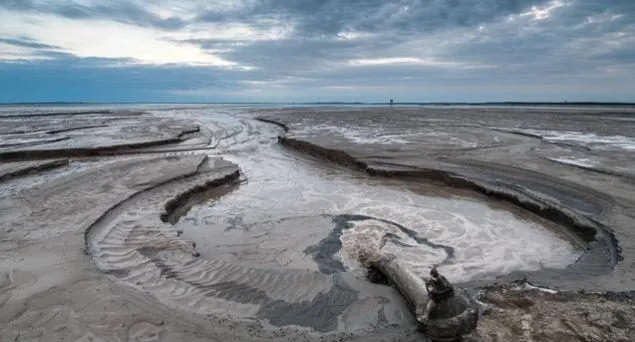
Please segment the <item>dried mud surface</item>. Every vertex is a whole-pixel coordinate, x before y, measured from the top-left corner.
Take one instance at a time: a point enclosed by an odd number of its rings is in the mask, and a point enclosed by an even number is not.
[[[511,273],[497,279],[465,282],[487,307],[480,321],[478,341],[627,341],[632,336],[635,316],[632,228],[634,219],[631,136],[635,122],[631,111],[581,111],[518,109],[354,109],[314,108],[232,110],[196,108],[135,110],[39,109],[1,112],[0,156],[0,341],[424,341],[402,299],[393,288],[369,283],[345,269],[341,253],[361,237],[356,227],[369,224],[393,231],[400,241],[421,243],[450,258],[455,249],[418,236],[412,229],[373,216],[350,215],[340,200],[321,198],[311,186],[302,192],[303,200],[274,193],[282,203],[307,201],[313,195],[318,214],[270,219],[262,233],[247,221],[258,216],[227,216],[225,206],[232,203],[262,205],[261,194],[243,183],[266,186],[266,178],[280,177],[287,166],[315,167],[330,175],[365,172],[377,177],[379,184],[399,184],[394,188],[374,187],[357,182],[334,183],[333,198],[340,187],[353,196],[383,201],[382,194],[402,189],[410,191],[485,193],[490,198],[520,206],[562,226],[588,248],[570,267]],[[212,200],[208,228],[232,224],[216,241],[200,241],[176,222],[197,219],[204,209],[188,210]],[[306,160],[271,150],[277,134],[282,145],[319,157],[316,162]],[[326,201],[340,212],[322,212],[318,204]],[[265,211],[272,215],[294,209],[270,206]],[[327,227],[324,231],[297,232],[297,227]],[[555,293],[528,286],[527,282],[561,290]],[[322,157],[347,166],[320,162]],[[302,239],[289,245],[288,236]],[[269,123],[256,123],[255,116]]]

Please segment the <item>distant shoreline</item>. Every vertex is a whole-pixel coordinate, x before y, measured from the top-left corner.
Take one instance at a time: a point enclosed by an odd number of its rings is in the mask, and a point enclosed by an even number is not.
[[[65,102],[61,101],[59,102],[0,102],[0,106],[19,106],[74,105],[128,105],[143,104],[170,105],[174,104],[211,105],[354,105],[377,106],[382,106],[391,105],[387,102],[341,102],[337,101],[299,102]],[[583,101],[561,102],[534,102],[512,101],[505,101],[501,102],[393,102],[393,106],[405,105],[412,106],[635,106],[635,102],[605,102]]]

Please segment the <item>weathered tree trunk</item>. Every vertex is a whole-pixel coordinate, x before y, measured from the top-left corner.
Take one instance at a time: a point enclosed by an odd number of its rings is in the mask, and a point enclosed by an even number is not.
[[[460,340],[462,336],[472,333],[476,328],[478,317],[478,309],[476,305],[464,291],[455,291],[455,295],[436,303],[430,313],[428,321],[422,317],[429,299],[424,280],[402,264],[393,256],[377,252],[378,255],[368,256],[367,262],[369,266],[380,272],[392,282],[406,299],[418,322],[419,329],[435,340],[442,341],[451,341]]]
[[[380,272],[386,277],[395,285],[405,298],[410,308],[415,314],[422,313],[428,301],[428,296],[424,280],[409,269],[400,264],[395,256],[382,254],[371,262],[371,266]]]

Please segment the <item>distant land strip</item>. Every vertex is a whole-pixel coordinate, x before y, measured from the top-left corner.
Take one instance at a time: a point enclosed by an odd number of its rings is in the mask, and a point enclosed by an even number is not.
[[[195,104],[199,105],[203,104],[216,105],[315,105],[389,105],[388,101],[384,102],[332,101],[300,102],[196,102],[67,102],[61,101],[59,102],[0,102],[0,106],[26,106],[31,105],[35,106],[48,105],[108,105],[125,104],[132,105],[137,104],[141,105],[148,104]],[[607,102],[585,101],[544,102],[505,101],[500,102],[393,102],[393,105],[408,105],[431,106],[555,106],[635,106],[635,102]]]

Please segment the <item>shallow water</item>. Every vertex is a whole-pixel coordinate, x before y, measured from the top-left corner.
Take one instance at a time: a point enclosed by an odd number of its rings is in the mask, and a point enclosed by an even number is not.
[[[480,199],[452,194],[449,189],[430,185],[413,187],[413,183],[372,177],[326,162],[288,151],[276,144],[276,135],[281,133],[277,127],[240,116],[240,110],[217,109],[171,111],[161,114],[184,116],[200,122],[220,137],[212,144],[218,147],[212,152],[240,165],[245,182],[218,199],[195,206],[177,225],[188,239],[196,241],[203,256],[261,268],[297,268],[334,272],[342,268],[362,276],[363,272],[357,258],[360,249],[377,248],[396,255],[421,275],[426,275],[431,265],[440,265],[440,270],[454,281],[490,278],[518,270],[536,270],[542,267],[563,268],[575,261],[581,253],[563,235],[528,215],[518,215],[500,207],[492,206]],[[363,219],[348,220],[343,228],[336,225],[347,218],[340,215],[363,215]],[[353,135],[356,140],[364,139],[364,131],[356,130]],[[333,243],[334,229],[342,229],[334,236],[342,243]],[[369,131],[377,136],[380,127],[374,127]]]
[[[85,327],[100,327],[93,338],[147,340],[163,338],[258,340],[420,340],[412,314],[395,288],[368,282],[358,261],[359,252],[375,248],[393,254],[422,276],[436,263],[452,281],[489,278],[515,270],[565,266],[579,255],[568,239],[576,234],[503,201],[448,187],[376,177],[289,151],[276,143],[277,126],[251,121],[252,115],[283,114],[280,108],[243,109],[144,106],[138,109],[156,111],[165,127],[178,133],[189,124],[165,119],[176,116],[203,123],[201,134],[185,135],[190,139],[178,145],[164,145],[113,155],[73,159],[69,165],[4,181],[0,184],[1,212],[4,222],[0,251],[5,258],[4,291],[7,324],[0,330],[12,340],[36,331],[59,340],[87,338]],[[529,282],[567,291],[625,290],[632,286],[632,220],[625,217],[633,207],[620,199],[632,198],[632,186],[610,174],[631,172],[628,153],[578,148],[571,140],[563,143],[490,129],[490,125],[573,132],[594,126],[606,118],[568,127],[560,123],[564,115],[548,121],[541,116],[528,123],[524,111],[510,117],[494,112],[453,115],[445,111],[433,113],[395,111],[389,116],[381,109],[350,116],[355,109],[337,112],[324,120],[328,113],[310,108],[307,116],[293,109],[285,122],[296,137],[303,132],[317,143],[367,156],[380,167],[434,160],[448,161],[452,155],[481,163],[466,176],[482,176],[486,182],[523,186],[531,192],[602,222],[610,222],[615,235],[603,236],[603,228],[576,265],[563,270],[529,273]],[[222,156],[241,165],[243,184],[220,186],[189,198],[200,203],[177,223],[188,238],[197,242],[204,257],[169,224],[163,221],[167,202],[200,187],[212,178],[220,179],[234,173],[235,167],[212,157],[208,162],[213,174],[196,173],[204,163],[200,153]],[[63,129],[62,135],[94,136],[91,129],[74,130],[77,123],[93,125],[101,114],[68,119],[3,119],[3,144],[32,143],[47,131]],[[156,127],[156,118],[144,115],[130,122],[131,127]],[[123,126],[120,120],[103,131],[108,144],[119,135],[113,127]],[[596,136],[628,136],[628,130],[606,128]],[[510,310],[508,322],[523,320],[528,312]],[[20,141],[21,128],[36,129],[25,141]],[[170,222],[187,209],[190,201],[170,215]],[[25,108],[25,112],[50,112],[50,108]],[[141,132],[121,131],[122,141]],[[93,136],[83,142],[91,146],[102,140]],[[501,327],[490,318],[488,333]],[[595,184],[601,191],[584,191]],[[579,168],[595,167],[593,174]],[[53,313],[55,320],[40,319]],[[522,172],[540,169],[542,174]]]

